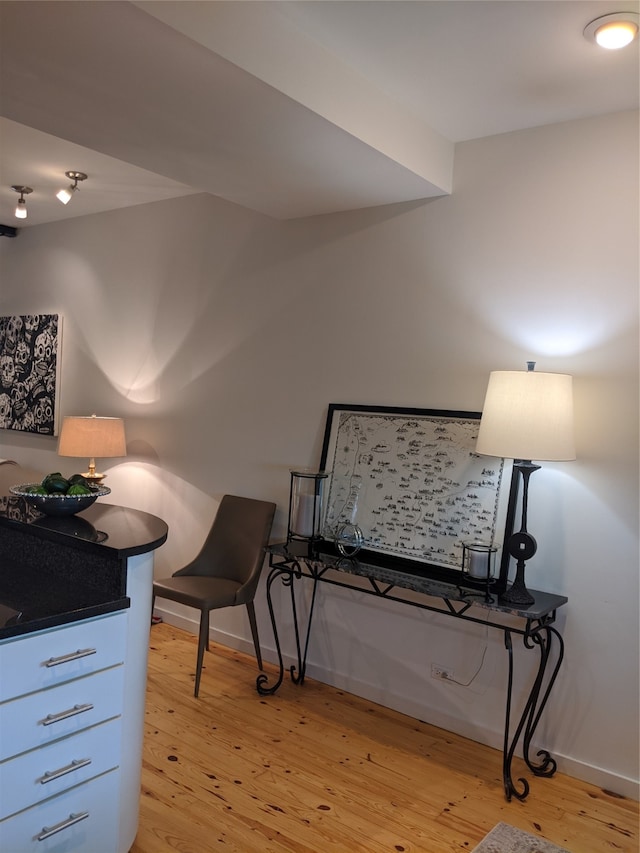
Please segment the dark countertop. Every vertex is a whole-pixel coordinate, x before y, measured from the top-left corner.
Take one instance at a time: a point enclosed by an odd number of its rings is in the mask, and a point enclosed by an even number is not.
[[[27,504],[22,497],[0,497],[0,526],[23,528],[42,539],[60,542],[73,547],[93,550],[96,544],[123,557],[145,553],[161,546],[167,538],[168,529],[166,523],[157,517],[141,511],[104,503],[99,500],[83,512],[72,516],[57,517],[44,515]]]
[[[126,564],[129,557],[153,551],[166,541],[168,530],[166,523],[155,516],[136,510],[97,502],[79,515],[64,517],[44,516],[26,504],[22,498],[0,498],[0,640],[126,608],[130,605],[126,593]]]
[[[51,582],[35,569],[18,564],[3,562],[0,572],[0,639],[17,636],[128,608],[129,600],[126,596],[114,597],[90,586],[75,583]]]

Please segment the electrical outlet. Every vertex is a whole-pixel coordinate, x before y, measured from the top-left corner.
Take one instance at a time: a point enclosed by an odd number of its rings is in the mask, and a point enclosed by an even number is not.
[[[453,673],[449,668],[432,662],[431,667],[431,677],[436,679],[445,680],[449,680],[453,679]]]

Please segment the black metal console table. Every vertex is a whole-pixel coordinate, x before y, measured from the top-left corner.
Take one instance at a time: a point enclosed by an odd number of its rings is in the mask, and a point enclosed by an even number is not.
[[[554,625],[557,609],[568,602],[566,597],[533,590],[535,603],[528,607],[500,604],[494,596],[462,585],[458,586],[385,566],[319,553],[310,556],[301,543],[292,542],[287,545],[273,545],[268,548],[270,568],[266,586],[268,605],[279,663],[279,676],[271,686],[267,674],[258,675],[256,686],[261,696],[275,693],[283,682],[285,670],[272,598],[272,586],[278,578],[290,591],[298,665],[291,665],[289,669],[291,680],[298,685],[304,682],[314,606],[319,582],[351,589],[463,620],[490,626],[503,632],[509,662],[503,747],[503,781],[506,798],[526,799],[530,784],[522,777],[517,780],[521,787],[517,787],[511,775],[511,765],[517,744],[522,736],[524,761],[535,776],[551,777],[557,769],[556,762],[547,750],[538,750],[537,761],[530,757],[531,742],[559,671],[564,656],[564,642]],[[520,718],[512,733],[511,711],[514,663],[512,635],[521,635],[525,649],[538,648],[540,656],[537,671]],[[306,627],[299,625],[294,582],[303,578],[310,579],[313,585]],[[431,601],[403,598],[401,590],[413,590]],[[354,575],[367,580],[365,587],[349,581]],[[551,666],[552,649],[556,644],[555,662]]]

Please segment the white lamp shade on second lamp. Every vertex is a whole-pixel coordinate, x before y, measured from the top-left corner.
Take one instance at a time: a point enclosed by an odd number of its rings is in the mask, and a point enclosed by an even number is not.
[[[521,460],[557,461],[568,461],[576,458],[574,440],[572,381],[571,375],[537,372],[531,369],[526,371],[495,371],[490,374],[481,420],[476,448],[478,454]]]

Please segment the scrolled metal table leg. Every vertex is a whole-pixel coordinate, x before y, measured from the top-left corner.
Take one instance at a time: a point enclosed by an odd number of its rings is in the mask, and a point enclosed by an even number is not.
[[[538,646],[540,650],[540,663],[532,691],[527,723],[525,727],[523,742],[523,752],[525,761],[532,772],[537,776],[552,777],[558,768],[555,760],[547,750],[540,750],[536,753],[541,761],[535,762],[530,758],[529,753],[532,739],[546,705],[563,660],[564,654],[564,643],[562,637],[556,629],[550,626],[544,626],[530,635],[530,641]],[[557,660],[549,678],[546,687],[541,696],[552,647],[552,642],[554,635],[558,642],[559,648]],[[527,636],[524,643],[527,645]]]
[[[284,664],[272,598],[272,586],[275,580],[280,578],[283,585],[289,587],[295,638],[297,659],[297,664],[292,664],[289,668],[290,676],[294,684],[303,684],[306,670],[306,661],[311,629],[312,618],[315,603],[318,580],[317,576],[313,576],[313,589],[306,629],[304,649],[301,644],[298,612],[295,594],[295,580],[301,578],[302,574],[299,564],[295,563],[286,567],[276,566],[271,569],[266,582],[266,594],[268,607],[278,659],[279,671],[277,680],[273,685],[268,686],[269,676],[265,673],[261,673],[256,680],[256,690],[261,695],[272,695],[278,690],[284,679]]]
[[[522,786],[522,790],[517,790],[511,775],[511,766],[514,753],[524,722],[524,714],[521,719],[513,738],[509,743],[512,693],[513,685],[513,650],[510,630],[505,630],[505,646],[507,650],[509,664],[505,722],[503,749],[503,782],[506,798],[509,802],[513,796],[522,801],[528,796],[529,790],[528,781],[522,777],[518,780]]]
[[[546,705],[560,668],[564,654],[564,642],[558,631],[549,625],[543,625],[524,635],[524,646],[531,650],[536,644],[540,651],[540,659],[537,673],[518,724],[510,743],[510,723],[513,677],[513,651],[510,631],[505,630],[505,644],[509,657],[509,670],[503,756],[503,780],[507,801],[513,796],[523,801],[529,793],[529,784],[523,777],[518,780],[522,785],[522,791],[516,788],[511,776],[511,765],[516,746],[523,731],[523,757],[530,770],[537,776],[552,777],[556,771],[557,763],[547,750],[539,750],[536,755],[541,759],[537,763],[532,760],[529,754],[532,739]],[[558,659],[543,691],[554,635],[558,641],[559,647]]]
[[[290,668],[290,676],[294,684],[303,684],[306,671],[306,664],[307,654],[311,630],[311,626],[315,602],[318,583],[318,578],[314,574],[313,581],[313,587],[306,630],[305,642],[303,651],[301,651],[300,639],[296,606],[293,585],[291,589],[292,603],[298,664],[297,670],[293,664]]]
[[[269,573],[266,584],[266,594],[269,613],[272,627],[279,666],[279,674],[275,683],[271,686],[267,686],[270,677],[265,673],[261,673],[256,680],[256,686],[257,692],[261,695],[272,695],[278,690],[282,683],[284,678],[284,667],[276,620],[273,607],[271,588],[273,583],[277,578],[281,578],[284,585],[293,585],[293,578],[291,569],[286,569],[275,566]]]
[[[293,618],[294,632],[296,646],[297,662],[297,667],[294,663],[289,667],[289,671],[292,682],[296,684],[302,684],[304,680],[305,668],[306,663],[303,659],[301,649],[299,627],[294,585],[292,581],[290,585],[291,606]],[[298,578],[300,575],[299,568],[298,570]]]

